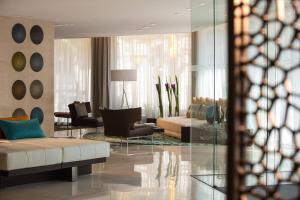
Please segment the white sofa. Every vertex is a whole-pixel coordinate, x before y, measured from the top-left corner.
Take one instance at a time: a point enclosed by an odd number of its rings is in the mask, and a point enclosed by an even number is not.
[[[91,173],[91,164],[105,162],[107,157],[110,155],[110,144],[106,142],[80,139],[56,138],[41,138],[37,139],[26,139],[10,141],[6,140],[0,140],[0,187],[11,186],[13,181],[9,181],[9,186],[3,181],[12,176],[24,176],[28,174],[31,176],[38,173],[58,170],[64,170],[65,174],[71,176],[69,179],[73,181],[77,179],[77,175],[84,174],[84,172],[80,172],[81,169],[84,169],[86,173]],[[72,174],[67,172],[68,169],[72,170]],[[65,175],[62,172],[61,175]]]
[[[164,129],[164,133],[167,135],[181,139],[182,142],[190,142],[190,136],[191,128],[196,128],[206,126],[208,125],[206,118],[195,118],[191,117],[189,118],[186,116],[180,116],[178,117],[170,117],[158,118],[157,121],[157,126]],[[207,106],[212,106],[216,104],[220,105],[225,113],[227,112],[227,100],[223,99],[220,99],[216,101],[212,100],[214,99],[199,97],[193,97],[192,104],[195,104]]]

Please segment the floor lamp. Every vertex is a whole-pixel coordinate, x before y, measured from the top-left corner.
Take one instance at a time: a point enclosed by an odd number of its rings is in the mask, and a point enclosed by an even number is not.
[[[137,71],[133,69],[122,69],[120,70],[111,70],[111,81],[114,81],[123,82],[122,94],[121,107],[122,109],[125,102],[127,106],[128,109],[129,107],[127,96],[125,89],[125,82],[130,81],[136,81],[137,79]]]

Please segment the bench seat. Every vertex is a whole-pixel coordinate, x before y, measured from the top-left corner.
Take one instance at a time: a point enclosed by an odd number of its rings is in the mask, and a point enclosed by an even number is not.
[[[4,171],[8,171],[20,169],[36,167],[50,165],[58,164],[62,162],[62,149],[58,147],[48,147],[46,146],[42,148],[34,145],[20,143],[17,141],[10,142],[4,143],[2,141],[0,144],[0,170]]]
[[[38,139],[27,139],[11,141],[0,142],[0,170],[6,171],[36,167],[58,164],[89,160],[100,158],[104,158],[109,157],[110,153],[110,147],[109,143],[100,141],[96,141],[80,139],[46,138],[40,138]]]

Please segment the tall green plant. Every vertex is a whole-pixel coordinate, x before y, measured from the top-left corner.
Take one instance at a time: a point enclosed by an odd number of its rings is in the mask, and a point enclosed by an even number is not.
[[[175,84],[173,84],[171,85],[173,93],[174,93],[175,101],[175,116],[179,116],[179,83],[178,78],[179,77],[175,76]]]
[[[158,84],[157,82],[156,87],[158,95],[159,103],[160,117],[163,117],[164,116],[163,111],[162,97],[161,90],[161,80],[159,75],[158,77]]]
[[[166,79],[166,81],[165,86],[167,94],[169,104],[168,107],[169,113],[168,115],[169,117],[172,116],[172,92],[171,83],[170,85]]]

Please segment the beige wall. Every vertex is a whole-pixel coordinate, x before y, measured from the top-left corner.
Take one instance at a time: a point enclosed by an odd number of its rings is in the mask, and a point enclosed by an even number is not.
[[[54,121],[53,116],[53,107],[54,103],[53,92],[54,47],[54,28],[53,24],[47,22],[36,20],[27,19],[2,17],[0,15],[0,100],[0,117],[4,117],[11,116],[16,108],[22,108],[26,111],[27,115],[30,115],[31,111],[34,107],[40,107],[44,113],[44,119],[42,126],[44,130],[49,136],[53,135],[53,125]],[[26,29],[26,38],[24,42],[20,44],[16,43],[11,36],[12,28],[17,23],[22,23]],[[20,72],[15,71],[11,63],[12,55],[18,51],[22,52],[26,58],[26,66],[24,70]],[[16,100],[12,94],[12,85],[17,80],[22,80],[26,85],[26,96],[21,100]],[[40,72],[34,72],[30,66],[30,57],[34,52],[38,52],[43,56],[44,66]],[[44,91],[42,97],[36,100],[31,97],[30,90],[30,83],[34,80],[40,80],[44,87]],[[41,44],[37,45],[32,42],[30,38],[30,28],[35,25],[39,25],[43,30],[44,34],[44,38]]]

